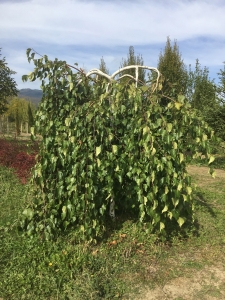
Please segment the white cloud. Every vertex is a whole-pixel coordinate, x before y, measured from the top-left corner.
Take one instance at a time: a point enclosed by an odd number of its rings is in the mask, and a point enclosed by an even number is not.
[[[224,16],[225,6],[225,0],[206,1],[202,0],[195,1],[181,0],[155,0],[112,1],[88,0],[84,1],[72,0],[58,0],[8,1],[0,1],[0,25],[1,29],[0,36],[2,51],[13,68],[17,70],[18,74],[16,78],[21,85],[19,77],[21,69],[27,70],[31,68],[26,61],[25,50],[29,47],[34,47],[37,51],[50,56],[71,60],[87,67],[97,67],[102,54],[109,68],[113,71],[118,67],[122,57],[126,56],[127,50],[130,45],[135,46],[136,52],[143,54],[145,62],[151,65],[157,63],[159,51],[164,47],[166,37],[170,36],[171,40],[177,39],[185,62],[194,64],[194,60],[199,57],[201,64],[214,67],[221,65],[224,60],[225,46],[225,20]]]

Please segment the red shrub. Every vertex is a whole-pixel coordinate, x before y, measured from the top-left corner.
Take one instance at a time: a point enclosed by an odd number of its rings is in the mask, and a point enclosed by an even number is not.
[[[35,162],[35,157],[38,152],[38,144],[33,144],[27,145],[27,142],[19,142],[15,140],[11,141],[7,141],[3,139],[0,139],[0,164],[10,168],[14,169],[15,173],[20,179],[23,184],[25,184],[30,175],[30,171],[33,166],[34,166]]]

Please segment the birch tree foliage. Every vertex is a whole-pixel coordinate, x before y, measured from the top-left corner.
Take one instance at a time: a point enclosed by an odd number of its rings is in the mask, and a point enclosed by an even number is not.
[[[171,227],[178,228],[194,221],[194,212],[191,179],[186,170],[188,159],[185,155],[188,137],[193,141],[190,145],[191,152],[196,156],[200,150],[208,158],[209,164],[214,160],[210,153],[209,141],[213,134],[205,122],[199,117],[182,95],[176,98],[169,97],[167,105],[161,106],[161,85],[153,91],[151,87],[122,82],[111,81],[109,86],[105,81],[97,81],[90,78],[81,70],[57,59],[51,62],[46,55],[40,58],[35,58],[35,52],[28,48],[27,53],[28,59],[36,66],[31,74],[23,76],[23,81],[41,79],[42,83],[43,97],[36,114],[34,133],[42,136],[39,155],[32,177],[34,199],[28,204],[21,217],[21,226],[29,236],[37,235],[49,239],[71,229],[76,232],[78,240],[86,240],[95,239],[103,234],[109,223],[109,210],[112,197],[115,202],[116,214],[123,210],[136,216],[147,232],[166,233]]]

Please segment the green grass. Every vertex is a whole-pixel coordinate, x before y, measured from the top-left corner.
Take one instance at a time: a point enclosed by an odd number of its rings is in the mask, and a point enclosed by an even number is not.
[[[43,241],[37,238],[29,239],[24,237],[17,230],[18,213],[22,211],[29,195],[29,185],[21,185],[14,175],[7,168],[0,167],[0,298],[7,299],[95,299],[135,299],[135,295],[139,294],[143,287],[153,288],[157,286],[163,287],[168,281],[180,276],[193,277],[196,272],[214,264],[224,264],[225,258],[225,236],[224,232],[225,224],[225,188],[224,181],[220,178],[214,180],[203,176],[209,176],[202,171],[198,174],[193,173],[193,181],[201,185],[195,192],[196,220],[195,228],[186,232],[186,236],[177,234],[172,236],[168,241],[162,242],[154,235],[146,234],[134,220],[117,220],[108,233],[97,245],[77,244],[75,235],[72,231],[67,236],[62,236],[53,242]],[[198,293],[199,297],[209,292],[213,295],[220,295],[220,290],[206,285]]]

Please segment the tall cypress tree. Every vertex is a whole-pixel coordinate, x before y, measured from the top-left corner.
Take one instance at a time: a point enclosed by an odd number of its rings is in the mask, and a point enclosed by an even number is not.
[[[185,94],[187,86],[187,72],[186,67],[181,57],[178,46],[176,40],[175,40],[173,45],[171,45],[171,41],[168,36],[164,51],[160,52],[159,56],[158,65],[158,69],[164,77],[164,80],[162,92],[175,98],[179,94]],[[163,102],[167,102],[165,98]]]

